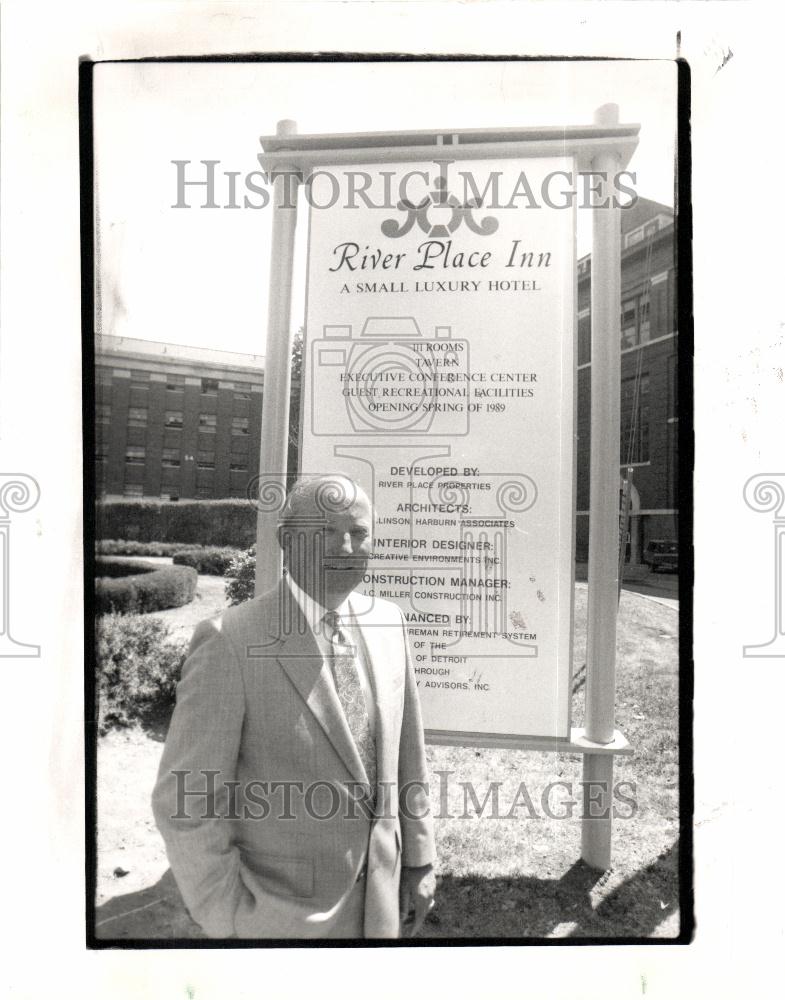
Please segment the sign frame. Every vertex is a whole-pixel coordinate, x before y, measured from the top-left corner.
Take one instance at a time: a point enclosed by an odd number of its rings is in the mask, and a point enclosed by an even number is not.
[[[569,740],[498,740],[484,734],[455,737],[429,732],[429,743],[583,753],[583,780],[600,792],[593,800],[597,813],[582,816],[582,857],[590,866],[607,871],[611,862],[613,755],[632,753],[632,748],[614,725],[616,617],[618,597],[618,555],[620,245],[619,206],[607,202],[608,176],[625,168],[636,147],[640,125],[619,123],[617,104],[605,104],[596,110],[593,125],[498,129],[449,129],[405,132],[298,135],[293,120],[280,120],[276,136],[262,136],[259,162],[273,180],[273,226],[268,319],[267,361],[260,456],[261,483],[257,531],[257,552],[277,552],[275,541],[277,514],[285,490],[292,333],[290,321],[297,185],[319,165],[435,160],[442,153],[458,154],[460,160],[574,155],[576,170],[601,177],[593,191],[592,298],[592,383],[588,633],[586,676],[586,723],[582,729],[572,729]],[[258,594],[277,584],[282,566],[279,555],[257,560],[256,589]]]

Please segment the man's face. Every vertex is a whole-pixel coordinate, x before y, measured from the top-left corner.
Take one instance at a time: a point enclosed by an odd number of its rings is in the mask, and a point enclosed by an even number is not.
[[[303,518],[301,524],[294,525],[287,568],[297,584],[324,607],[335,608],[359,585],[366,571],[372,543],[372,513],[369,501],[360,491],[350,502],[331,509],[332,505],[314,502]]]

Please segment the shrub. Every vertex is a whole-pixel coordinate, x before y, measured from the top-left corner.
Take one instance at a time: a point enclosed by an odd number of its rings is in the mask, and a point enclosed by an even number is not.
[[[256,561],[256,548],[254,544],[244,552],[237,554],[230,564],[225,574],[228,578],[226,586],[226,597],[231,605],[236,605],[250,599],[254,596],[254,592]]]
[[[96,573],[101,575],[95,581],[97,612],[102,613],[118,612],[126,614],[143,613],[182,606],[193,599],[197,584],[197,573],[194,568],[183,566],[157,566],[139,561],[121,561],[99,556],[96,560]]]
[[[114,539],[101,539],[96,541],[96,553],[100,555],[109,555],[169,557],[181,551],[201,548],[203,546],[172,542],[142,542],[130,540]]]
[[[139,559],[117,559],[99,556],[95,561],[96,576],[100,578],[124,578],[129,576],[155,572],[160,567],[155,564]]]
[[[175,565],[184,565],[193,567],[201,574],[224,576],[230,563],[240,552],[238,548],[226,546],[205,546],[194,544],[155,542],[141,542],[130,540],[111,540],[105,539],[96,541],[96,555],[107,555],[171,557]]]
[[[114,726],[125,726],[136,720],[168,708],[174,704],[176,685],[180,677],[187,647],[186,640],[171,640],[168,625],[159,620],[111,614],[98,619],[96,623],[96,678],[98,721],[99,732],[103,734]]]
[[[209,547],[204,547],[180,549],[174,552],[172,557],[174,565],[182,565],[194,567],[199,574],[222,576],[226,575],[229,566],[239,553],[237,549],[226,547]]]
[[[247,499],[161,501],[152,499],[120,499],[100,501],[96,506],[96,535],[101,538],[112,539],[120,538],[142,542],[173,542],[219,546],[233,546],[242,550],[254,542],[256,533],[257,510]]]

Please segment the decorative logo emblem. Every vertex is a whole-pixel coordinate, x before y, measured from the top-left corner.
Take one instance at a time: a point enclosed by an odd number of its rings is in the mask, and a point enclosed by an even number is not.
[[[11,635],[10,622],[10,604],[9,585],[11,577],[10,570],[10,553],[11,517],[12,513],[23,513],[35,507],[40,497],[40,489],[38,483],[32,476],[21,473],[0,473],[0,657],[29,657],[36,658],[40,656],[40,646],[16,641]]]
[[[486,236],[493,234],[498,228],[499,220],[492,216],[486,216],[478,222],[471,213],[481,207],[481,199],[473,198],[462,205],[457,198],[446,190],[446,179],[440,176],[434,180],[434,189],[417,205],[405,198],[398,202],[397,210],[407,212],[407,217],[401,222],[395,219],[387,219],[382,222],[381,230],[384,235],[391,238],[400,238],[409,233],[416,222],[424,233],[431,238],[441,238],[451,236],[464,221],[469,229],[476,234]],[[434,208],[452,210],[448,223],[434,223],[429,220],[429,212]]]
[[[785,657],[785,597],[783,587],[785,583],[785,473],[755,474],[746,481],[743,492],[744,501],[752,511],[773,513],[774,584],[773,631],[772,638],[767,642],[743,646],[743,656],[747,658],[767,657]]]

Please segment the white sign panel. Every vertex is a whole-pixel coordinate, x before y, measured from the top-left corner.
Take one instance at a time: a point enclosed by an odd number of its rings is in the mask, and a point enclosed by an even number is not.
[[[358,481],[371,497],[376,511],[373,557],[363,585],[366,593],[398,603],[407,618],[426,730],[449,734],[567,737],[569,733],[573,568],[574,480],[574,381],[575,265],[574,164],[571,158],[532,159],[325,167],[312,177],[301,464],[303,474],[343,472]]]

